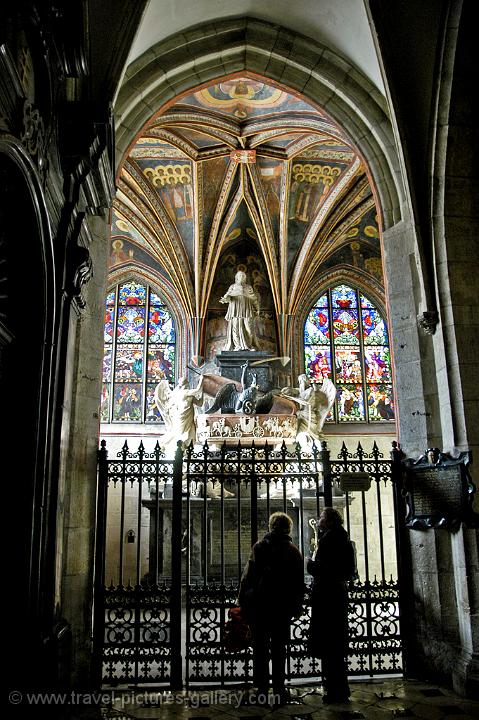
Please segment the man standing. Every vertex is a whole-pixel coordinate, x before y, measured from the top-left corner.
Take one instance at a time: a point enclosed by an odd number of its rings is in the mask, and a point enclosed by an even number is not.
[[[286,647],[289,640],[291,619],[301,613],[304,593],[304,573],[303,558],[298,548],[293,544],[290,536],[292,525],[291,517],[281,512],[272,513],[269,522],[269,532],[253,546],[251,556],[244,570],[240,585],[239,602],[241,609],[251,624],[253,636],[253,680],[258,692],[258,702],[266,702],[269,684],[269,655],[272,660],[272,683],[274,693],[280,704],[286,702],[285,675]]]
[[[228,303],[228,308],[225,317],[228,323],[227,339],[224,351],[258,350],[258,345],[254,324],[255,317],[259,314],[259,303],[258,298],[253,289],[246,281],[246,274],[242,271],[238,271],[235,276],[235,283],[230,286],[225,294],[219,301],[224,304]]]

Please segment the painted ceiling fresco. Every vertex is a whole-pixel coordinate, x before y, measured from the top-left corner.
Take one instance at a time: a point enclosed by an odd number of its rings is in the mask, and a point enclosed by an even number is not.
[[[236,77],[204,88],[177,100],[159,115],[154,116],[146,126],[121,167],[112,221],[112,266],[118,267],[137,257],[143,264],[149,256],[153,265],[159,265],[188,317],[206,317],[212,305],[222,260],[234,245],[253,244],[267,271],[272,306],[277,316],[295,313],[306,291],[326,268],[339,264],[359,268],[377,284],[382,283],[378,223],[372,191],[360,158],[341,129],[325,113],[285,90],[252,77]]]

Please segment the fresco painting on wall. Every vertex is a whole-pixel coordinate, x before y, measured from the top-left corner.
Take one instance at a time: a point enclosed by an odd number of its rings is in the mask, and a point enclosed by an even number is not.
[[[207,159],[202,162],[197,172],[202,173],[203,201],[203,233],[205,240],[209,235],[211,230],[214,214],[224,180],[229,161],[227,157]]]
[[[171,221],[176,228],[191,259],[193,255],[194,237],[194,208],[193,173],[191,161],[171,158],[162,160],[154,159],[139,159],[137,162],[142,172],[148,179],[155,189]]]
[[[232,117],[240,121],[244,121],[252,117],[257,117],[268,114],[288,111],[319,114],[317,110],[307,103],[280,89],[255,79],[244,77],[239,77],[219,83],[189,95],[179,101],[178,106],[203,107]]]
[[[347,166],[336,163],[317,163],[297,158],[292,165],[289,193],[288,232],[288,255],[291,260],[298,251],[305,237],[310,226],[333,187]]]
[[[258,157],[257,163],[259,176],[263,187],[266,205],[268,210],[275,241],[279,238],[280,196],[281,196],[281,180],[284,167],[284,162],[267,158]]]

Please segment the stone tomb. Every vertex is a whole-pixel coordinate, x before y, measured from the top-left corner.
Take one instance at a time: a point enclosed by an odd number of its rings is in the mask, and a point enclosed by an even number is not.
[[[215,413],[213,414],[198,414],[197,419],[197,438],[198,442],[236,444],[239,440],[243,445],[253,442],[270,443],[293,442],[297,432],[297,419],[295,415],[281,414],[255,415]]]

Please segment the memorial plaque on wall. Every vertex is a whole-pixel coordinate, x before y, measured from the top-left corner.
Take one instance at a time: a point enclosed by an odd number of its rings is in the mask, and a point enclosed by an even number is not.
[[[417,529],[442,528],[456,529],[462,521],[469,525],[478,526],[479,515],[473,512],[472,503],[475,487],[472,482],[467,469],[470,459],[469,453],[463,452],[456,459],[435,449],[430,449],[416,461],[406,460],[403,464],[405,471],[405,490],[408,513],[405,526]]]

